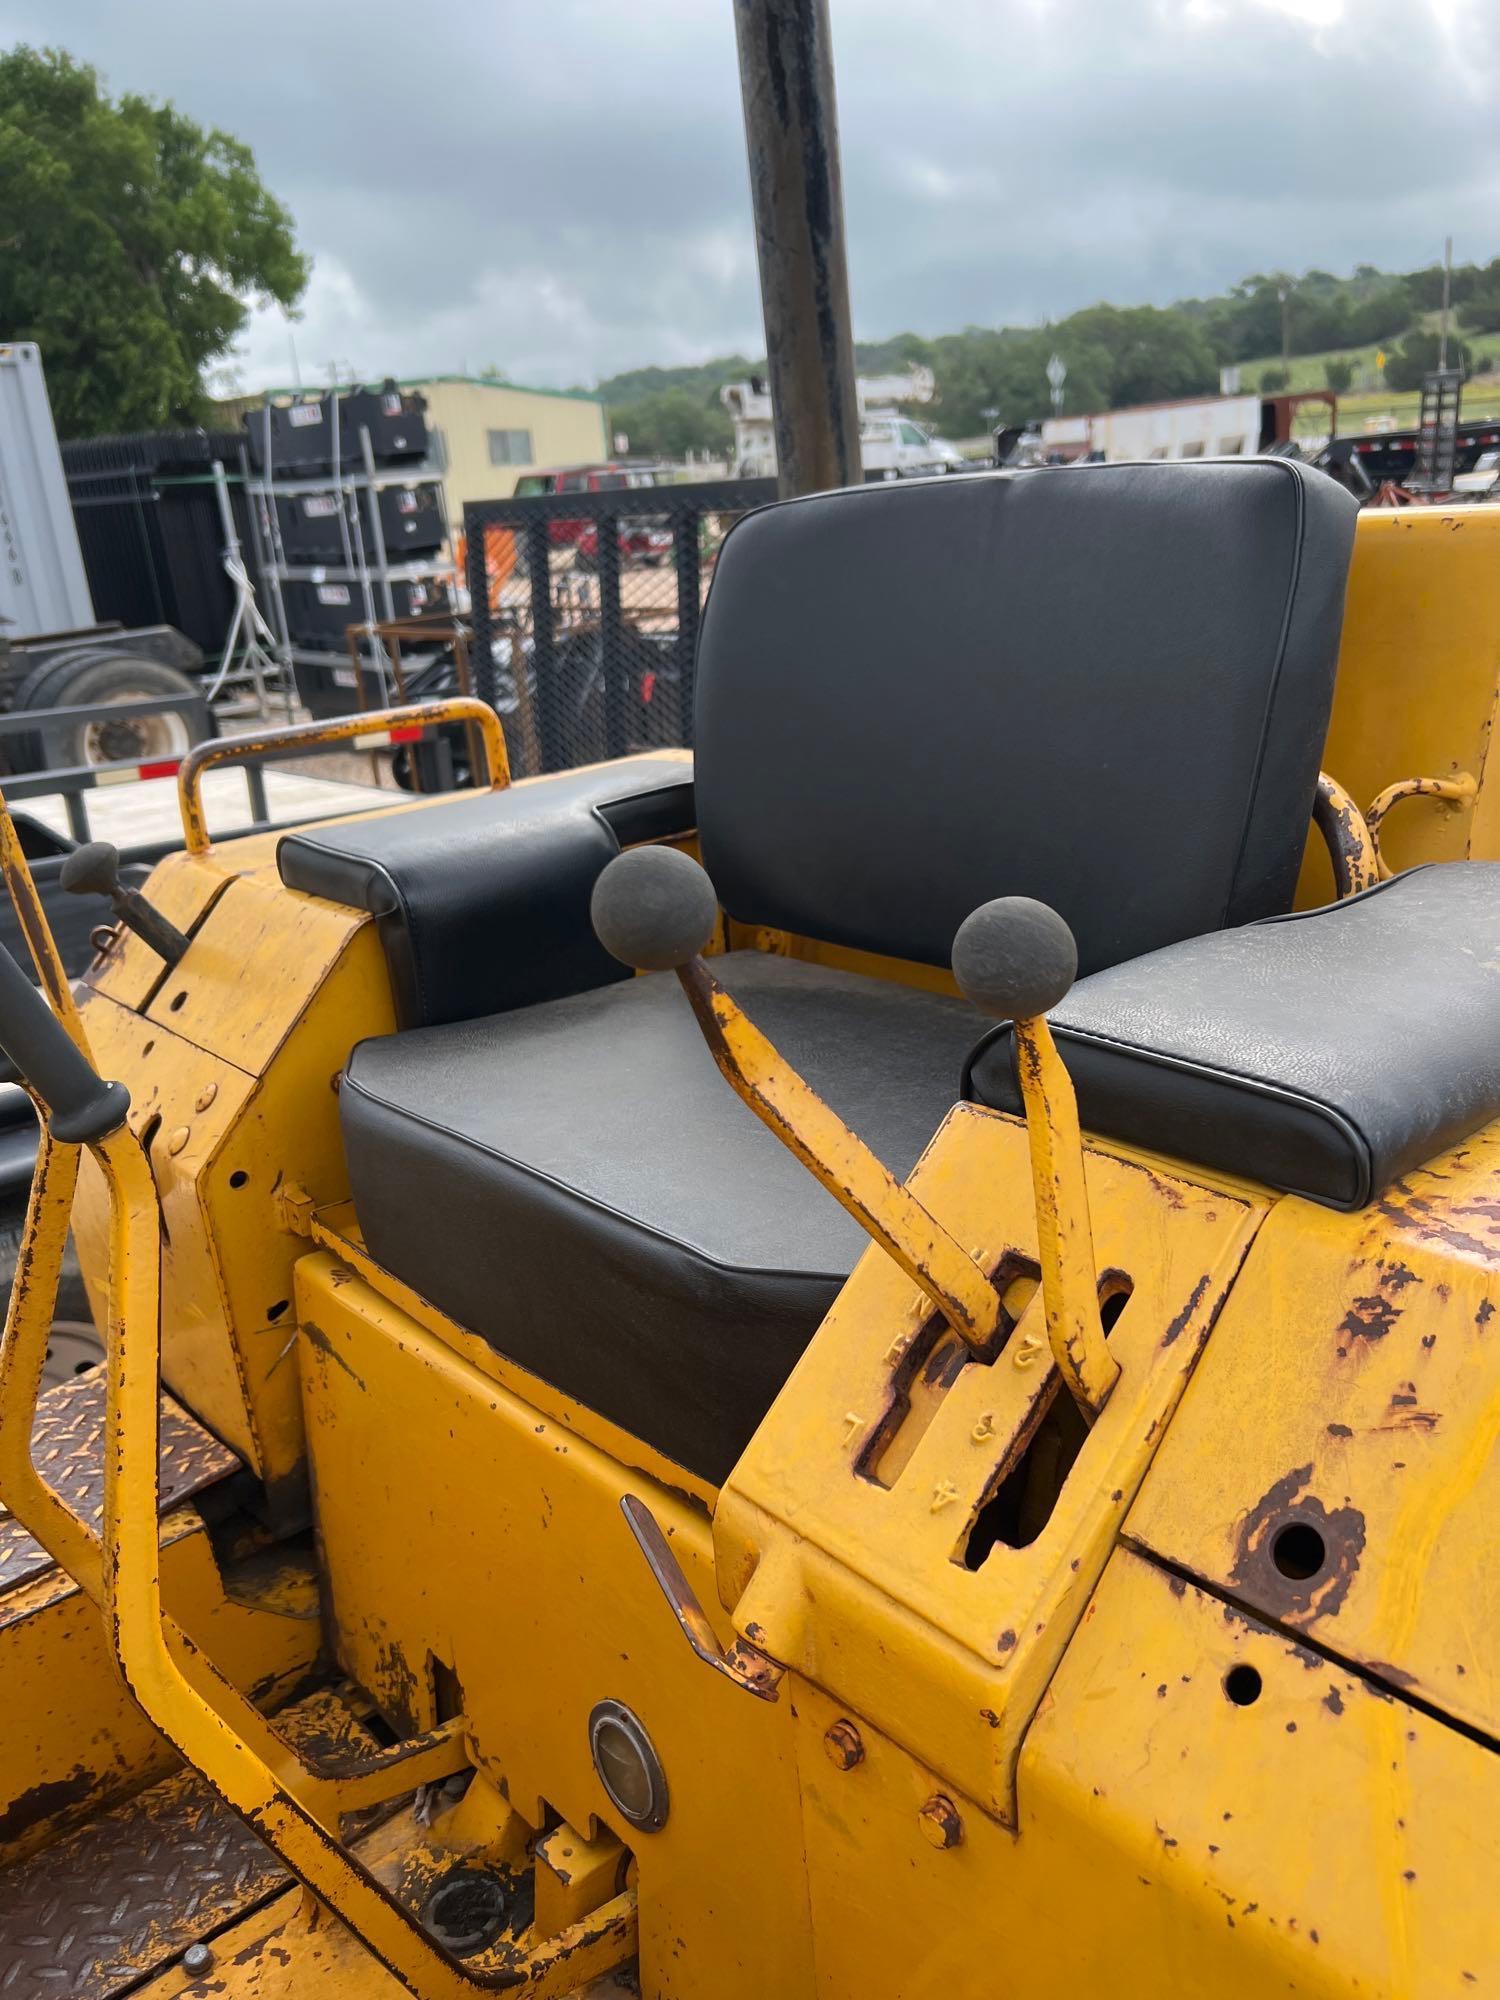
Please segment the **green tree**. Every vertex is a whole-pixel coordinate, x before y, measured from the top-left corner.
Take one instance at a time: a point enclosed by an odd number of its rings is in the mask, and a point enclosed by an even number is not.
[[[1276,394],[1287,390],[1290,386],[1291,376],[1289,369],[1278,365],[1266,368],[1262,371],[1259,381],[1259,389],[1262,394]]]
[[[1389,358],[1385,371],[1385,382],[1389,388],[1399,391],[1420,389],[1425,375],[1439,366],[1440,341],[1438,333],[1425,330],[1411,332]],[[1447,366],[1467,376],[1471,370],[1472,352],[1463,342],[1450,335],[1447,345]]]
[[[1073,314],[1058,327],[1059,351],[1072,368],[1071,352],[1094,357],[1108,367],[1108,403],[1115,408],[1211,393],[1217,387],[1218,367],[1215,351],[1201,327],[1176,310],[1145,306],[1123,309],[1101,304]]]
[[[680,459],[690,450],[727,453],[733,445],[733,425],[715,396],[711,401],[682,386],[657,391],[628,404],[609,407],[610,432],[622,431],[629,437],[631,454]]]
[[[203,370],[225,354],[247,320],[250,300],[293,308],[305,289],[309,266],[296,249],[290,215],[262,186],[249,148],[218,130],[205,131],[169,106],[130,94],[111,102],[93,69],[62,52],[21,47],[0,56],[0,339],[34,341],[42,351],[57,428],[64,437],[196,422],[205,414]]]
[[[1495,259],[1477,276],[1475,287],[1469,298],[1459,307],[1457,315],[1460,324],[1470,331],[1482,333],[1500,331],[1500,259]]]
[[[1324,377],[1327,387],[1338,395],[1351,390],[1356,367],[1351,359],[1341,356],[1333,356],[1324,362]]]

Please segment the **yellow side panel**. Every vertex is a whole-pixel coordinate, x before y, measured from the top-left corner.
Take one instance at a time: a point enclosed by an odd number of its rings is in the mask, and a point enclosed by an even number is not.
[[[1387,785],[1412,776],[1453,777],[1465,771],[1481,782],[1481,796],[1472,812],[1426,798],[1396,806],[1381,837],[1386,860],[1397,871],[1431,860],[1500,857],[1500,767],[1487,772],[1492,724],[1500,681],[1500,509],[1486,507],[1366,509],[1358,519],[1333,711],[1322,764],[1365,809]],[[1299,908],[1327,902],[1334,895],[1326,856],[1317,837],[1310,842],[1297,897]]]
[[[849,1714],[812,1687],[795,1686],[819,2000],[1265,2000],[1280,1993],[1357,2000],[1426,2000],[1486,1989],[1500,1951],[1492,1897],[1474,1893],[1500,1866],[1491,1759],[1485,1750],[1122,1550],[1111,1561],[1028,1736],[1020,1768],[1021,1827],[1011,1835],[958,1794],[961,1841],[944,1851],[924,1839],[918,1817],[936,1779],[896,1745],[861,1723],[865,1759],[850,1772],[834,1768],[823,1746],[828,1727]],[[1258,1673],[1262,1692],[1248,1707],[1227,1698],[1223,1678],[1236,1665]]]
[[[1500,1452],[1500,1127],[1493,1127],[1391,1186],[1373,1208],[1347,1216],[1286,1199],[1267,1218],[1126,1525],[1132,1539],[1378,1677],[1493,1735],[1500,1727],[1494,1672],[1500,1648]],[[1309,1573],[1308,1563],[1321,1545],[1327,1559]]]
[[[322,1252],[297,1266],[297,1313],[318,1526],[339,1661],[407,1726],[434,1720],[434,1659],[456,1677],[478,1761],[533,1826],[545,1804],[585,1832],[596,1819],[636,1853],[640,1873],[642,1990],[665,2000],[800,1994],[809,1948],[791,1703],[760,1701],[703,1664],[687,1643],[622,1517],[620,1499],[631,1492],[649,1504],[724,1639],[729,1621],[716,1612],[709,1524],[700,1508],[549,1421]],[[615,1811],[591,1766],[588,1716],[602,1699],[627,1702],[652,1736],[666,1772],[672,1810],[661,1832],[638,1834]]]

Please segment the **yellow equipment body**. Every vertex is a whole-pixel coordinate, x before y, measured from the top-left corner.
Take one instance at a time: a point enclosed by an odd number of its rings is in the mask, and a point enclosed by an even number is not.
[[[721,915],[706,957],[675,960],[725,1076],[722,1118],[768,1124],[873,1237],[726,1477],[692,1468],[450,1316],[371,1253],[353,1197],[340,1113],[355,1045],[396,1034],[402,1011],[375,912],[286,885],[273,835],[209,842],[191,771],[184,771],[186,849],[158,864],[145,894],[191,941],[176,965],[121,929],[78,989],[73,1027],[99,1075],[130,1086],[125,1122],[80,1144],[46,1138],[0,1382],[0,1994],[7,1911],[106,1822],[126,1845],[148,1821],[169,1851],[185,1794],[268,1843],[271,1859],[58,1990],[252,2000],[637,1991],[660,2000],[921,2000],[1464,1995],[1500,1983],[1495,1655],[1500,1507],[1500,1122],[1473,1131],[1348,1211],[1088,1129],[1079,1148],[1066,1037],[1018,1010],[1035,1063],[1021,1112],[954,1103],[907,1176],[889,1174],[708,972],[727,950],[953,995],[946,969]],[[1500,511],[1433,508],[1359,518],[1324,767],[1374,818],[1381,869],[1499,860]],[[27,1457],[52,1269],[70,1218],[108,1358],[106,1375],[45,1396]],[[502,1885],[508,1914],[485,1942],[458,1947],[432,1916],[456,1869]],[[975,1540],[1008,1476],[1051,1450],[1023,1537]],[[1299,908],[1333,902],[1335,875],[1312,834]],[[158,1410],[194,1476],[153,1472]],[[551,777],[511,786],[487,710],[494,790],[546,794]],[[634,760],[673,783],[685,760],[670,750]],[[70,1007],[40,938],[40,971],[65,1022]],[[12,840],[5,873],[24,910],[29,885]],[[697,854],[691,826],[641,844]],[[100,1470],[70,1498],[68,1452]],[[400,804],[389,818],[443,813],[442,800]],[[1297,1533],[1323,1551],[1299,1576]]]

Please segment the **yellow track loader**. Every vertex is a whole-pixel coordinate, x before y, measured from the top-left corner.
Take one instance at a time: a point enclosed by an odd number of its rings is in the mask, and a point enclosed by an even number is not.
[[[370,2000],[639,1993],[653,2000],[936,2000],[1481,1995],[1498,1984],[1495,1649],[1500,1266],[1500,784],[1490,746],[1500,675],[1500,511],[1366,514],[1326,477],[1284,459],[1029,470],[847,489],[762,507],[732,527],[716,565],[698,647],[696,745],[511,784],[494,711],[465,700],[198,747],[180,772],[184,840],[112,925],[76,991],[62,975],[7,814],[0,855],[36,964],[0,958],[0,1041],[39,1105],[44,1133],[0,1364],[0,1994]],[[463,722],[484,734],[487,786],[215,847],[200,802],[205,768],[386,728]],[[69,1223],[108,1356],[103,1370],[37,1395]]]

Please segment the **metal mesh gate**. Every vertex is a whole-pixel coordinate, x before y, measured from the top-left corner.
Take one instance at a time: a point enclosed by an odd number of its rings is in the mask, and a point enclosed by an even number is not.
[[[516,775],[555,771],[649,748],[692,744],[694,659],[700,612],[724,536],[738,515],[777,497],[772,480],[724,481],[468,503],[464,516],[475,691],[500,711]]]

